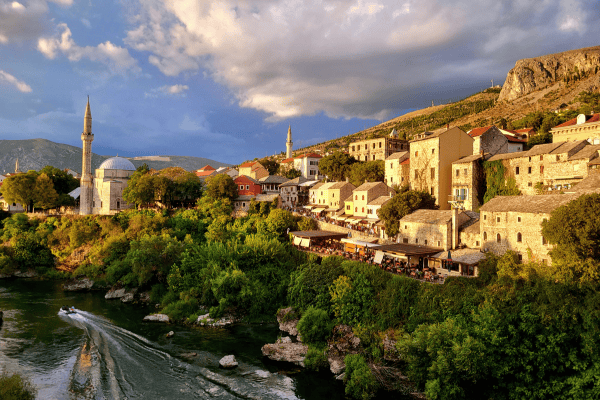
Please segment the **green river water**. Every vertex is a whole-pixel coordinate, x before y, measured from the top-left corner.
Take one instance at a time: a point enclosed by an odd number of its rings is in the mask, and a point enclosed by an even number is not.
[[[257,325],[240,324],[226,329],[194,328],[141,322],[144,315],[151,313],[152,309],[105,300],[103,292],[81,293],[63,292],[60,283],[55,282],[21,279],[17,280],[0,280],[0,310],[4,311],[4,322],[0,329],[0,372],[18,372],[30,378],[37,390],[39,399],[320,399],[335,400],[344,398],[343,385],[329,374],[311,373],[295,367],[273,363],[263,357],[260,351],[262,344],[275,341],[280,333],[275,324]],[[219,369],[219,358],[229,354],[234,354],[240,366],[233,370]],[[58,313],[62,305],[74,306],[79,312],[68,316]],[[171,329],[176,335],[169,340],[164,336]]]

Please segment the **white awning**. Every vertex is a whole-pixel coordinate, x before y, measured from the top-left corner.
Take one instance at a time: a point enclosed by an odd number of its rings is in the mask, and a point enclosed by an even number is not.
[[[306,238],[303,238],[301,241],[300,246],[305,247],[309,247],[310,245],[310,239]]]
[[[374,258],[374,263],[381,264],[382,260],[383,260],[384,254],[382,251],[376,251]]]
[[[293,243],[294,245],[299,246],[301,242],[302,238],[295,236],[294,235]]]
[[[360,246],[365,247],[371,248],[380,246],[379,244],[373,243],[368,242],[352,238],[343,238],[342,237],[341,242],[345,243],[349,243]]]

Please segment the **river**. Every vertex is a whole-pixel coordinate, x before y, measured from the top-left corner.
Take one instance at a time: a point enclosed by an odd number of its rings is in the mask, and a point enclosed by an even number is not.
[[[318,374],[269,362],[262,356],[260,349],[263,344],[275,341],[280,333],[275,324],[255,325],[240,324],[226,329],[194,328],[141,322],[144,315],[152,311],[150,308],[124,304],[117,300],[106,301],[102,293],[63,292],[59,282],[20,279],[22,280],[0,280],[0,310],[4,310],[4,322],[0,329],[0,372],[19,372],[30,379],[38,391],[37,399],[297,399],[344,399],[343,385],[328,374]],[[229,354],[234,354],[240,366],[233,370],[219,369],[219,358]],[[76,314],[64,315],[57,312],[62,305],[74,306],[78,310]],[[169,340],[164,335],[172,329],[176,335]]]

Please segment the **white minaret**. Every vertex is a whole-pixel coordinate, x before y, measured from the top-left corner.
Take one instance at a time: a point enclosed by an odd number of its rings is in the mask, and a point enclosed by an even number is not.
[[[82,177],[80,183],[80,215],[88,215],[92,213],[93,185],[91,170],[91,148],[94,137],[92,133],[92,120],[89,99],[89,95],[85,113],[84,122],[84,129],[81,136],[83,149],[82,154]]]
[[[292,140],[291,125],[288,127],[288,131],[286,145],[286,158],[291,158],[292,156],[292,144],[293,144]]]

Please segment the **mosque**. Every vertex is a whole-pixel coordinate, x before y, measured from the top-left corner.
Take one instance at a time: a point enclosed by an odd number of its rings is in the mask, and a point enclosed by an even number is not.
[[[91,146],[94,136],[92,133],[92,122],[91,111],[88,97],[84,120],[84,128],[81,138],[83,143],[82,166],[82,175],[80,189],[80,215],[100,214],[105,215],[111,215],[134,206],[129,204],[123,200],[123,191],[127,186],[129,179],[136,169],[134,165],[127,159],[120,157],[113,157],[106,160],[95,171],[95,176],[92,176],[91,169]]]

